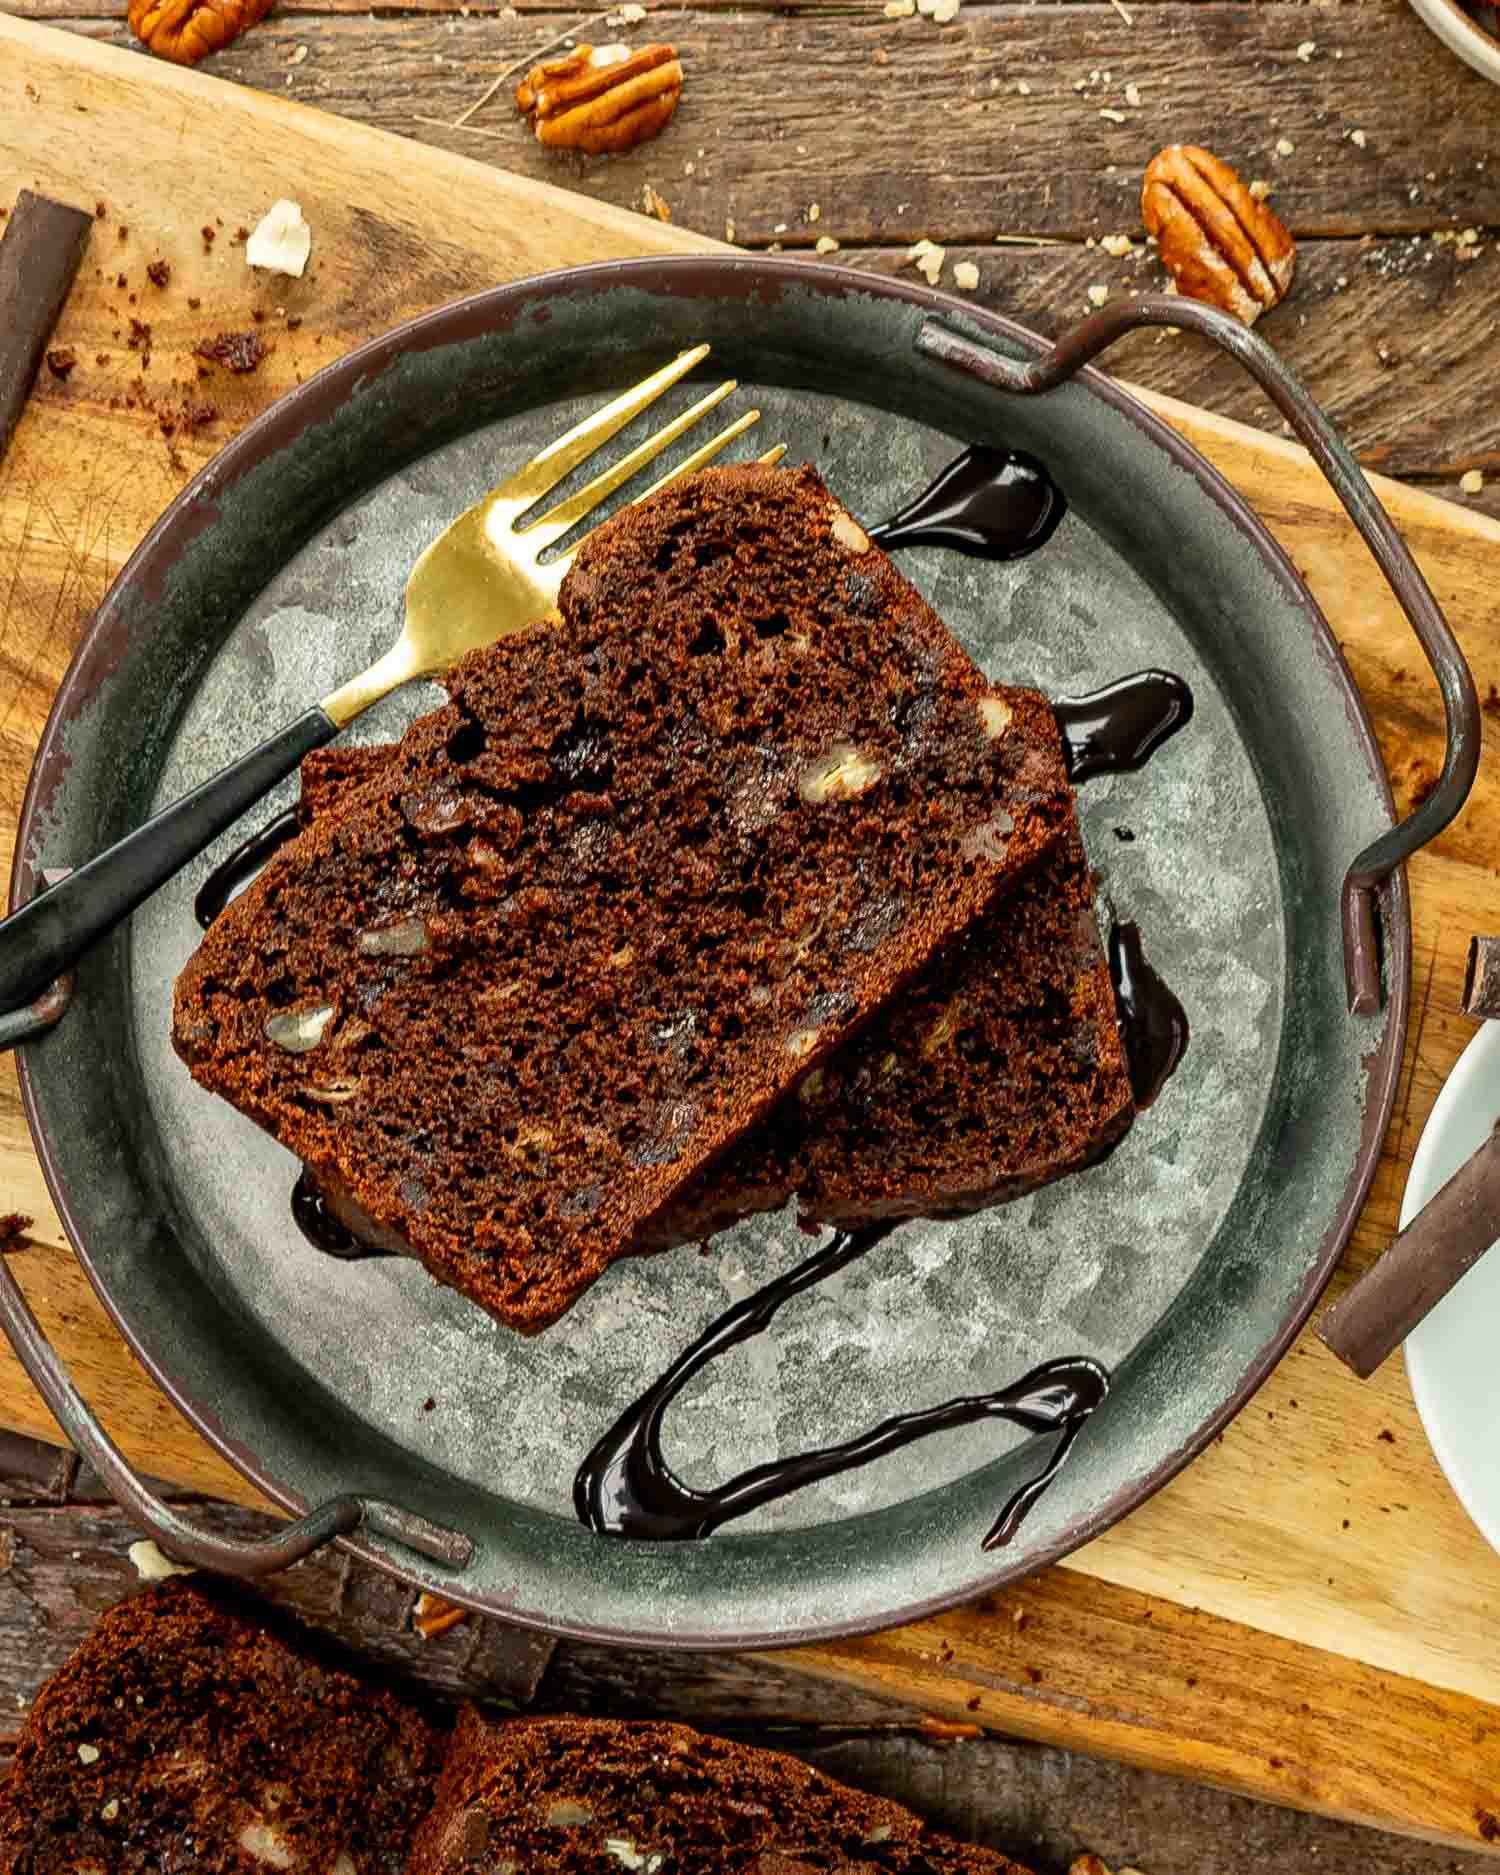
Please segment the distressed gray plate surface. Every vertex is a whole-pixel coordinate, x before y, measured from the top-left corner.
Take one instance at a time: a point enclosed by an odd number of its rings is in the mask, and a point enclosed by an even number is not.
[[[699,1545],[627,1545],[591,1537],[571,1517],[571,1477],[596,1435],[717,1313],[807,1253],[790,1217],[757,1221],[694,1250],[618,1265],[547,1335],[526,1343],[405,1263],[338,1264],[307,1249],[288,1212],[295,1163],[251,1124],[192,1084],[168,1045],[172,980],[196,942],[190,901],[211,865],[292,790],[233,832],[84,964],[70,1015],[22,1063],[28,1113],[62,1216],[104,1303],[159,1382],[240,1469],[291,1505],[356,1488],[409,1506],[476,1539],[475,1561],[455,1576],[394,1546],[356,1545],[415,1581],[529,1623],[618,1639],[737,1647],[870,1628],[964,1599],[1067,1552],[1149,1495],[1243,1403],[1308,1312],[1364,1194],[1392,1099],[1406,1010],[1410,939],[1403,888],[1385,893],[1386,1008],[1364,1021],[1345,1014],[1337,893],[1346,864],[1393,816],[1367,721],[1322,618],[1270,539],[1202,460],[1093,373],[1040,399],[1010,400],[915,356],[911,340],[937,296],[830,268],[733,259],[616,265],[520,283],[435,314],[329,368],[245,433],[175,503],[103,604],[61,692],[27,800],[18,893],[42,865],[76,864],[365,664],[394,634],[404,576],[421,547],[479,493],[609,392],[701,338],[765,412],[756,447],[784,438],[868,522],[884,517],[968,441],[1005,440],[1041,455],[1069,495],[1071,514],[1042,553],[1005,567],[927,549],[902,562],[987,671],[1061,695],[1155,664],[1190,679],[1195,720],[1139,774],[1084,783],[1079,798],[1092,863],[1188,1009],[1194,1036],[1183,1069],[1106,1165],[1006,1209],[951,1225],[911,1224],[715,1368],[672,1410],[668,1452],[694,1484],[858,1430],[887,1415],[1002,1384],[1042,1358],[1086,1351],[1116,1367],[1116,1389],[1013,1547],[985,1556],[979,1542],[1005,1495],[1042,1455],[995,1425],[974,1426],[803,1493]],[[357,740],[384,740],[435,697],[430,691],[393,698],[354,727]],[[1035,346],[1020,330],[966,311],[968,329],[1013,350]]]

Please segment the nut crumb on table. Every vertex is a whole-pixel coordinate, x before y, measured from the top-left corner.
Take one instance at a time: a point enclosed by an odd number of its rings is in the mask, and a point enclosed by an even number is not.
[[[253,331],[239,332],[222,332],[213,340],[203,339],[193,348],[195,356],[206,361],[219,364],[233,373],[242,374],[255,371],[266,355],[268,348],[263,340]]]

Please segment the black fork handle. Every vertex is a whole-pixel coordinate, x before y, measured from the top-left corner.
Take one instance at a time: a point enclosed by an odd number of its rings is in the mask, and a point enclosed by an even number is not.
[[[307,754],[331,740],[339,731],[322,708],[315,706],[0,923],[0,1015],[32,1003],[89,948],[110,931],[284,777],[293,772]]]
[[[1382,1001],[1374,906],[1374,891],[1405,858],[1436,836],[1461,810],[1476,776],[1480,752],[1480,710],[1473,680],[1461,651],[1425,579],[1352,454],[1310,394],[1269,345],[1231,316],[1187,299],[1162,295],[1109,305],[1079,323],[1038,357],[1023,362],[995,351],[936,319],[926,319],[917,334],[916,349],[990,385],[1022,395],[1044,392],[1063,383],[1126,334],[1143,327],[1176,327],[1205,336],[1242,365],[1279,409],[1323,473],[1383,573],[1421,645],[1441,690],[1448,735],[1444,764],[1436,786],[1415,811],[1356,855],[1346,874],[1340,899],[1347,998],[1351,1015],[1376,1014]]]

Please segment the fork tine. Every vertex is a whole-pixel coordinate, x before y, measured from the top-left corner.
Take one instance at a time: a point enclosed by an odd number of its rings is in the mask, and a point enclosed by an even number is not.
[[[762,412],[757,408],[746,412],[655,482],[639,496],[635,497],[632,505],[638,505],[684,476],[694,472],[706,464],[732,441],[759,421]]]
[[[564,535],[603,500],[737,389],[736,379],[723,382],[679,416],[631,450],[618,462],[595,477],[583,488],[530,523],[513,531],[526,537],[527,546],[539,552]]]
[[[775,466],[783,459],[787,452],[787,444],[779,443],[756,459],[761,466]]]
[[[588,456],[709,355],[710,347],[705,343],[687,351],[568,430],[492,491],[492,498],[529,505],[552,489]]]

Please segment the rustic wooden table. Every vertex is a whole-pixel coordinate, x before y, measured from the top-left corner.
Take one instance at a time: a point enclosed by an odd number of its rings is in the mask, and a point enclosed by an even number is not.
[[[352,0],[291,0],[208,68],[231,78],[618,204],[638,208],[649,183],[680,225],[756,248],[810,249],[826,235],[847,265],[896,272],[919,236],[946,247],[945,286],[963,259],[978,266],[976,299],[1048,331],[1087,311],[1091,287],[1120,294],[1160,283],[1146,250],[1116,259],[1096,243],[1136,227],[1139,173],[1164,142],[1200,141],[1275,188],[1275,203],[1300,242],[1295,293],[1261,327],[1339,423],[1365,464],[1500,517],[1500,151],[1490,163],[1498,92],[1452,59],[1397,0],[1292,7],[1273,0],[1118,0],[1112,5],[965,5],[952,25],[884,17],[879,0],[653,11],[645,29],[678,45],[690,75],[678,119],[662,140],[610,162],[550,155],[518,131],[503,92],[460,131],[450,124],[501,68],[541,50],[582,16],[464,0],[419,0],[377,13]],[[408,1595],[335,1558],[294,1570],[271,1591],[449,1694],[462,1685],[518,1702],[664,1710],[724,1725],[768,1726],[834,1771],[908,1799],[943,1823],[1051,1867],[1085,1846],[1160,1874],[1225,1868],[1228,1844],[1270,1866],[1408,1870],[1480,1867],[1480,1862],[1041,1746],[937,1735],[922,1722],[942,1655],[869,1654],[865,1691],[808,1679],[779,1662],[611,1654],[570,1643],[554,1651],[477,1620],[430,1644],[411,1636]],[[1204,1745],[1184,1766],[1250,1788],[1277,1788],[1279,1759],[1256,1781],[1225,1742],[1259,1736],[1232,1706],[1298,1699],[1304,1736],[1331,1757],[1358,1722],[1409,1729],[1415,1748],[1451,1738],[1458,1700],[1426,1709],[1410,1683],[1346,1674],[1324,1714],[1306,1651],[1120,1588],[1044,1578],[1013,1600],[1016,1616],[1047,1636],[1039,1659],[1093,1679],[1088,1738],[1135,1764],[1171,1761],[1128,1693],[1132,1660],[1185,1675],[1169,1709],[1202,1720]],[[128,1526],[55,1454],[17,1443],[0,1451],[0,1698],[22,1707],[100,1609],[129,1588]],[[1228,365],[1196,345],[1146,336],[1110,362],[1123,376],[1249,422],[1267,421],[1257,395]],[[1473,1791],[1455,1776],[1429,1826],[1449,1836],[1498,1810],[1491,1706],[1475,1702]],[[1311,1765],[1286,1800],[1422,1824],[1421,1792],[1382,1792]],[[30,0],[10,10],[122,45],[128,32],[81,0]],[[0,732],[8,704],[39,722],[49,668],[11,660],[0,640]],[[15,805],[34,732],[0,741],[0,793]],[[425,252],[439,299],[447,251],[438,225]],[[387,287],[372,275],[363,312],[378,327]],[[1483,493],[1461,498],[1458,478],[1474,467],[1491,475]],[[48,630],[70,640],[79,623],[62,601]],[[256,1512],[204,1507],[204,1516],[241,1528]],[[1387,1228],[1398,1186],[1377,1193]]]

